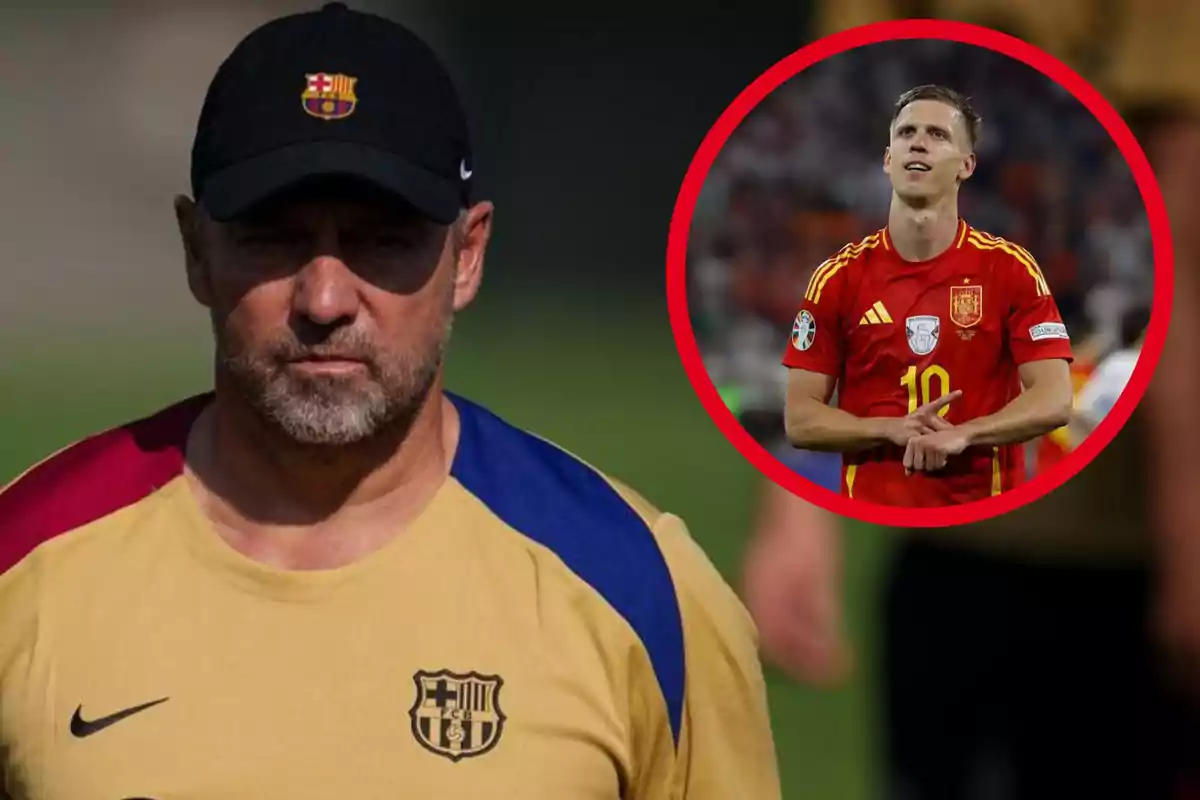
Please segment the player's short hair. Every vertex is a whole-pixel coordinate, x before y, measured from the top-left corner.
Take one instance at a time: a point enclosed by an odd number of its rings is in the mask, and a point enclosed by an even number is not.
[[[968,97],[948,87],[932,84],[913,87],[901,94],[895,103],[889,127],[894,125],[901,111],[908,105],[919,100],[934,100],[952,106],[960,112],[965,122],[970,146],[972,150],[977,146],[982,136],[982,119],[972,106]]]

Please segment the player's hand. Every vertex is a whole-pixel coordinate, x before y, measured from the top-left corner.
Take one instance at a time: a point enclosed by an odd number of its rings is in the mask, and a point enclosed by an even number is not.
[[[903,462],[907,474],[917,471],[935,471],[944,468],[949,457],[960,454],[969,446],[969,436],[961,429],[952,426],[946,429],[914,437],[907,442]]]
[[[907,416],[895,419],[888,434],[889,441],[898,446],[906,447],[912,438],[936,432],[953,429],[953,425],[941,417],[939,412],[962,395],[962,390],[956,390],[936,400],[921,406]]]

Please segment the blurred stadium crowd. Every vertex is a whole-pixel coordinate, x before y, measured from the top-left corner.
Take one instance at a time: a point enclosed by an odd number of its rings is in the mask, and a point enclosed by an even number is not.
[[[901,92],[920,83],[943,83],[968,94],[985,123],[977,170],[960,195],[960,212],[974,226],[1021,244],[1038,258],[1070,330],[1083,368],[1137,336],[1146,323],[1153,290],[1152,248],[1143,205],[1127,164],[1105,130],[1074,97],[1032,68],[998,53],[950,42],[922,41],[879,44],[854,50],[817,64],[778,89],[746,119],[721,153],[708,178],[695,216],[688,274],[693,325],[711,377],[738,408],[748,429],[763,444],[779,444],[786,372],[778,363],[810,272],[844,246],[885,225],[891,190],[881,166],[892,105]]]

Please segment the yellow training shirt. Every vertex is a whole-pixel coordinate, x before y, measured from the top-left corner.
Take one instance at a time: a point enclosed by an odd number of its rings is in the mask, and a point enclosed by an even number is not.
[[[345,568],[297,573],[263,566],[228,547],[203,516],[182,473],[188,430],[211,397],[202,395],[130,425],[85,440],[40,464],[0,494],[0,781],[11,798],[46,800],[326,800],[330,798],[562,800],[772,800],[780,791],[753,626],[743,608],[676,517],[658,511],[625,486],[463,398],[451,397],[461,417],[461,434],[450,477],[413,525],[381,550]]]

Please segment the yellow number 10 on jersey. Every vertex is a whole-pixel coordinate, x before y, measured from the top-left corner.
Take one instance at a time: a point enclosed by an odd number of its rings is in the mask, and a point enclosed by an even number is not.
[[[900,384],[908,389],[908,413],[913,413],[921,406],[937,400],[951,392],[949,375],[943,367],[935,364],[928,367],[920,373],[920,395],[918,395],[918,375],[916,366],[910,366],[902,378]],[[935,397],[931,389],[932,380],[938,378],[939,393]],[[949,404],[938,410],[938,415],[943,417],[948,413]]]

